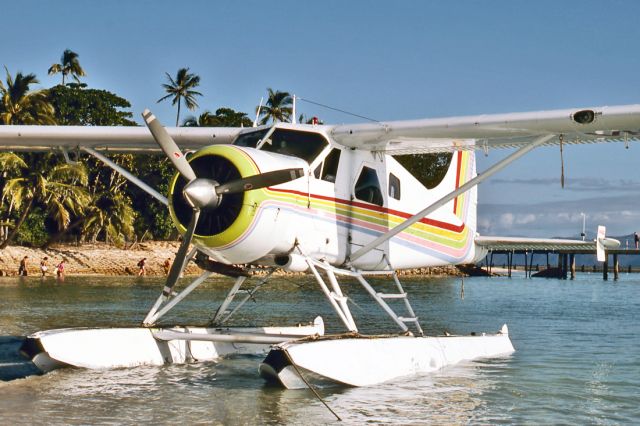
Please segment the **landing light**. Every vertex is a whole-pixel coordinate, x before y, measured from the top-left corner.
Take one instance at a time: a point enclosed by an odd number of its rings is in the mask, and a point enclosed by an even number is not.
[[[573,121],[580,124],[589,124],[593,122],[595,118],[595,112],[592,110],[582,110],[573,114],[572,117]]]

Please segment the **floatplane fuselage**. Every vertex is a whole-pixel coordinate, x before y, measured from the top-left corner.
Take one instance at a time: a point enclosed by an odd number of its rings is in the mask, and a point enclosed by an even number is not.
[[[342,147],[331,140],[330,135],[317,126],[280,123],[272,127],[243,132],[232,145],[216,145],[205,148],[192,155],[189,160],[197,175],[217,180],[222,176],[249,176],[280,169],[303,169],[303,177],[271,187],[266,187],[222,198],[220,206],[208,212],[202,211],[193,239],[194,243],[216,261],[228,264],[248,264],[275,265],[290,271],[302,272],[309,269],[305,257],[322,260],[335,267],[340,267],[348,263],[351,268],[366,270],[404,269],[470,263],[482,258],[485,252],[475,246],[477,197],[475,188],[457,197],[403,232],[350,263],[350,255],[419,211],[475,177],[475,156],[473,151],[458,151],[453,155],[442,180],[430,190],[426,188],[390,155]],[[178,174],[171,183],[169,201],[171,215],[177,227],[184,233],[190,220],[192,208],[180,193],[187,181]]]

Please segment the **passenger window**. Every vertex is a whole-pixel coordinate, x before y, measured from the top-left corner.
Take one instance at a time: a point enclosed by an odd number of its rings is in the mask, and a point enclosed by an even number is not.
[[[390,173],[389,176],[388,195],[393,198],[397,200],[400,200],[401,196],[401,189],[400,182],[399,178],[394,175],[395,174]]]
[[[337,149],[332,149],[328,156],[325,159],[323,169],[322,167],[321,179],[330,182],[335,182],[337,174],[339,162],[341,151]]]
[[[315,178],[320,178],[322,166],[323,164],[321,163],[315,168],[314,173],[313,172]]]
[[[379,181],[375,169],[364,166],[357,180],[355,188],[355,197],[360,200],[363,201],[381,206],[383,205],[383,198]]]

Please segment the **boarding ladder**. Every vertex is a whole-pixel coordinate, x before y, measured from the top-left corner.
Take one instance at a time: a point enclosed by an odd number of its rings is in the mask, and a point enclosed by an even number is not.
[[[347,298],[343,294],[336,276],[347,276],[355,278],[388,315],[393,319],[403,332],[410,332],[408,324],[413,324],[418,335],[423,336],[424,334],[417,317],[399,280],[396,272],[387,261],[388,269],[372,271],[364,271],[353,268],[349,269],[337,268],[331,265],[326,260],[320,261],[305,255],[306,262],[328,300],[348,330],[354,332],[358,330],[347,303]],[[391,275],[395,284],[395,293],[377,292],[365,278],[365,276],[388,276]],[[407,316],[399,316],[389,305],[386,300],[400,300],[404,301]],[[326,273],[329,280],[329,285],[327,285],[317,269],[321,269]]]
[[[424,334],[418,318],[415,313],[408,298],[408,294],[404,290],[395,270],[383,271],[391,275],[394,283],[396,292],[390,293],[378,292],[364,279],[363,275],[381,275],[381,271],[370,272],[360,271],[359,276],[355,276],[374,299],[396,323],[400,326],[403,331],[408,331],[408,324],[413,324],[418,335],[423,336]],[[387,302],[387,300],[392,301],[403,300],[406,313],[406,316],[398,315],[394,310]]]

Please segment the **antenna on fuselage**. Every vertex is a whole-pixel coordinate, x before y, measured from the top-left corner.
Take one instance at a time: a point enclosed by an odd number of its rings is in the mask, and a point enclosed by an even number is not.
[[[292,104],[291,124],[296,124],[296,95],[294,93],[292,100],[293,98]]]
[[[261,109],[263,101],[263,99],[265,98],[261,97],[260,103],[258,108],[256,112],[256,116],[254,121],[252,127],[257,127],[257,124]]]

